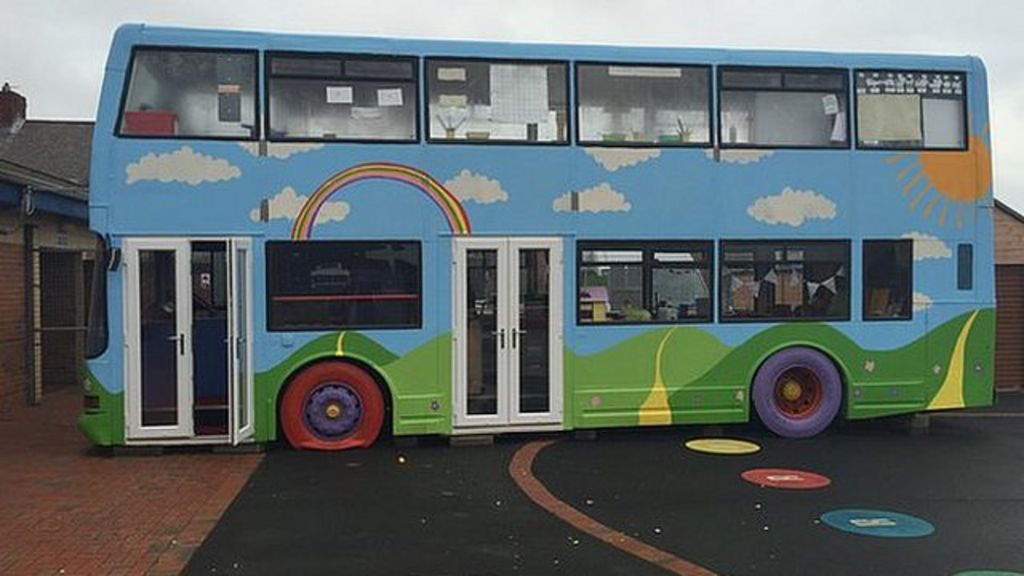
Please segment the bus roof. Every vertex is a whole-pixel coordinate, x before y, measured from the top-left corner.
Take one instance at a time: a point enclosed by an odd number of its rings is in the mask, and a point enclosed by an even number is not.
[[[124,24],[115,33],[108,66],[126,66],[131,47],[136,45],[191,46],[313,52],[346,52],[436,56],[576,60],[694,64],[749,65],[831,67],[876,67],[906,69],[942,69],[967,71],[981,63],[976,56],[776,50],[573,44],[553,44],[464,40],[445,40],[391,37],[347,36],[151,26],[143,24]]]

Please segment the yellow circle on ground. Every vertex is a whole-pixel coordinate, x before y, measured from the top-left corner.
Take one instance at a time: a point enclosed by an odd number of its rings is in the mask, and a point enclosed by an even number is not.
[[[700,452],[716,454],[751,454],[760,451],[760,446],[754,443],[747,441],[723,438],[706,438],[687,441],[685,445],[688,449]]]

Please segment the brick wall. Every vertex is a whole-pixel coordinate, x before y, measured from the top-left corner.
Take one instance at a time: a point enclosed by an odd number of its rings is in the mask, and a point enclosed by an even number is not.
[[[22,245],[0,242],[0,268],[3,272],[0,276],[0,409],[12,401],[21,401],[27,376],[25,362],[25,342],[24,265]]]
[[[1012,264],[1024,264],[1024,223],[997,207],[994,212],[995,240],[995,261],[997,265]]]

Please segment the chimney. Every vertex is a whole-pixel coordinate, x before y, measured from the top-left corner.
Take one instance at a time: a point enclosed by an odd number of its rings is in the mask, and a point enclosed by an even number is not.
[[[24,122],[26,115],[27,102],[25,98],[16,92],[12,90],[9,83],[4,83],[0,91],[0,132],[14,132],[18,130]]]

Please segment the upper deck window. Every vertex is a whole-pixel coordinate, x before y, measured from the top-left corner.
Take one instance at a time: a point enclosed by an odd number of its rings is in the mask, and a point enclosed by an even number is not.
[[[183,49],[137,48],[133,55],[130,77],[117,132],[123,136],[145,136],[154,137],[252,139],[257,138],[255,85],[256,71],[256,53],[247,51],[218,51]]]
[[[565,63],[507,61],[427,59],[427,86],[429,129],[429,139],[433,141],[486,141],[540,143],[567,143],[567,104],[568,98],[567,67]]]
[[[269,54],[268,59],[268,139],[273,140],[363,140],[404,142],[417,140],[417,62],[415,58],[348,55]]]
[[[858,146],[864,148],[905,149],[941,149],[966,150],[965,127],[966,90],[964,74],[947,72],[919,72],[868,70],[858,70],[856,76]]]
[[[577,113],[580,143],[588,144],[635,145],[702,145],[710,143],[710,68],[663,65],[613,65],[579,64],[577,68],[578,94]]]
[[[727,68],[720,69],[720,142],[722,147],[781,147],[848,148],[847,72],[839,70],[749,68]]]

